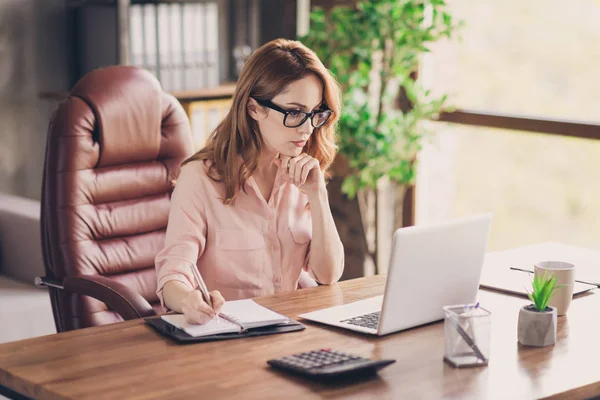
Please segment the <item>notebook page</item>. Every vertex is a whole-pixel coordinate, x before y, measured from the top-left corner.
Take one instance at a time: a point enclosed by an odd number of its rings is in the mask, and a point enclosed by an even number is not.
[[[221,313],[240,324],[246,329],[271,325],[288,322],[288,318],[269,309],[262,306],[250,299],[243,300],[227,301],[222,308]]]
[[[195,337],[206,336],[215,334],[230,333],[236,333],[241,331],[240,327],[233,323],[221,318],[219,320],[213,319],[205,324],[199,325],[190,324],[185,320],[185,316],[182,314],[175,314],[173,315],[165,315],[161,316],[162,319],[183,330],[191,336]]]

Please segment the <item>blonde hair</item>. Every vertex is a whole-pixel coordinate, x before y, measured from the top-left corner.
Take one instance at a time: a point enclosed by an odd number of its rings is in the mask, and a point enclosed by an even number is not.
[[[306,145],[305,152],[319,161],[322,170],[326,171],[333,161],[337,150],[335,143],[335,129],[340,113],[340,91],[337,83],[315,53],[300,42],[283,39],[276,39],[262,46],[250,57],[242,70],[233,96],[231,110],[210,136],[206,146],[182,164],[201,159],[208,167],[209,178],[224,184],[225,190],[224,204],[232,204],[239,189],[243,189],[245,182],[255,171],[264,144],[256,122],[247,112],[250,97],[260,100],[271,100],[291,84],[309,74],[315,74],[323,83],[323,103],[334,113],[323,127],[315,128]],[[241,165],[237,161],[239,155],[242,160]]]

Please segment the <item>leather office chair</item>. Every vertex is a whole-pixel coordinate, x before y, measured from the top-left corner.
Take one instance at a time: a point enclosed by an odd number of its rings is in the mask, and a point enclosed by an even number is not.
[[[47,141],[41,203],[41,231],[46,277],[38,279],[38,284],[48,286],[57,330],[64,331],[153,315],[159,308],[156,292],[155,256],[164,244],[173,181],[178,176],[181,162],[194,152],[189,121],[182,107],[174,97],[162,91],[159,82],[148,72],[132,67],[114,66],[93,71],[82,78],[74,87],[69,98],[59,106],[50,123]]]

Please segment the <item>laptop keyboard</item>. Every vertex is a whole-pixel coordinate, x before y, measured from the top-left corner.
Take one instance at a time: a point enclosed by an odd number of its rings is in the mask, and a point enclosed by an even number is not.
[[[378,326],[380,311],[375,312],[339,321],[341,322],[363,327],[368,328],[374,329],[376,330]]]

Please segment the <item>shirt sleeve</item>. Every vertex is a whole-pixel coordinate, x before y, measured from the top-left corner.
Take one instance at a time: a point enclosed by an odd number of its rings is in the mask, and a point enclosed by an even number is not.
[[[310,259],[310,255],[311,247],[312,240],[310,240],[308,245],[305,257],[303,270],[308,273],[309,277],[316,281],[320,283],[313,270],[309,263]],[[346,254],[342,253],[342,257],[341,264],[342,270],[343,272],[345,261],[345,255]]]
[[[158,253],[155,259],[155,266],[157,274],[157,294],[162,306],[166,309],[163,296],[163,289],[165,284],[170,281],[179,281],[189,286],[191,290],[195,285],[190,265],[196,266],[196,262],[204,250],[206,242],[206,216],[203,204],[202,191],[200,186],[203,177],[202,170],[203,166],[201,162],[192,162],[182,167],[181,171],[171,198],[170,208],[164,248]]]
[[[318,282],[317,278],[312,269],[309,265],[310,256],[310,252],[312,240],[311,239],[308,244],[303,265],[303,271],[307,273],[309,278],[315,281],[316,282]]]
[[[309,273],[310,277],[313,279],[315,279],[314,275],[312,272],[311,268],[309,267],[310,253],[311,246],[312,240],[310,240],[308,244],[307,249],[305,255],[303,266],[303,270]]]

